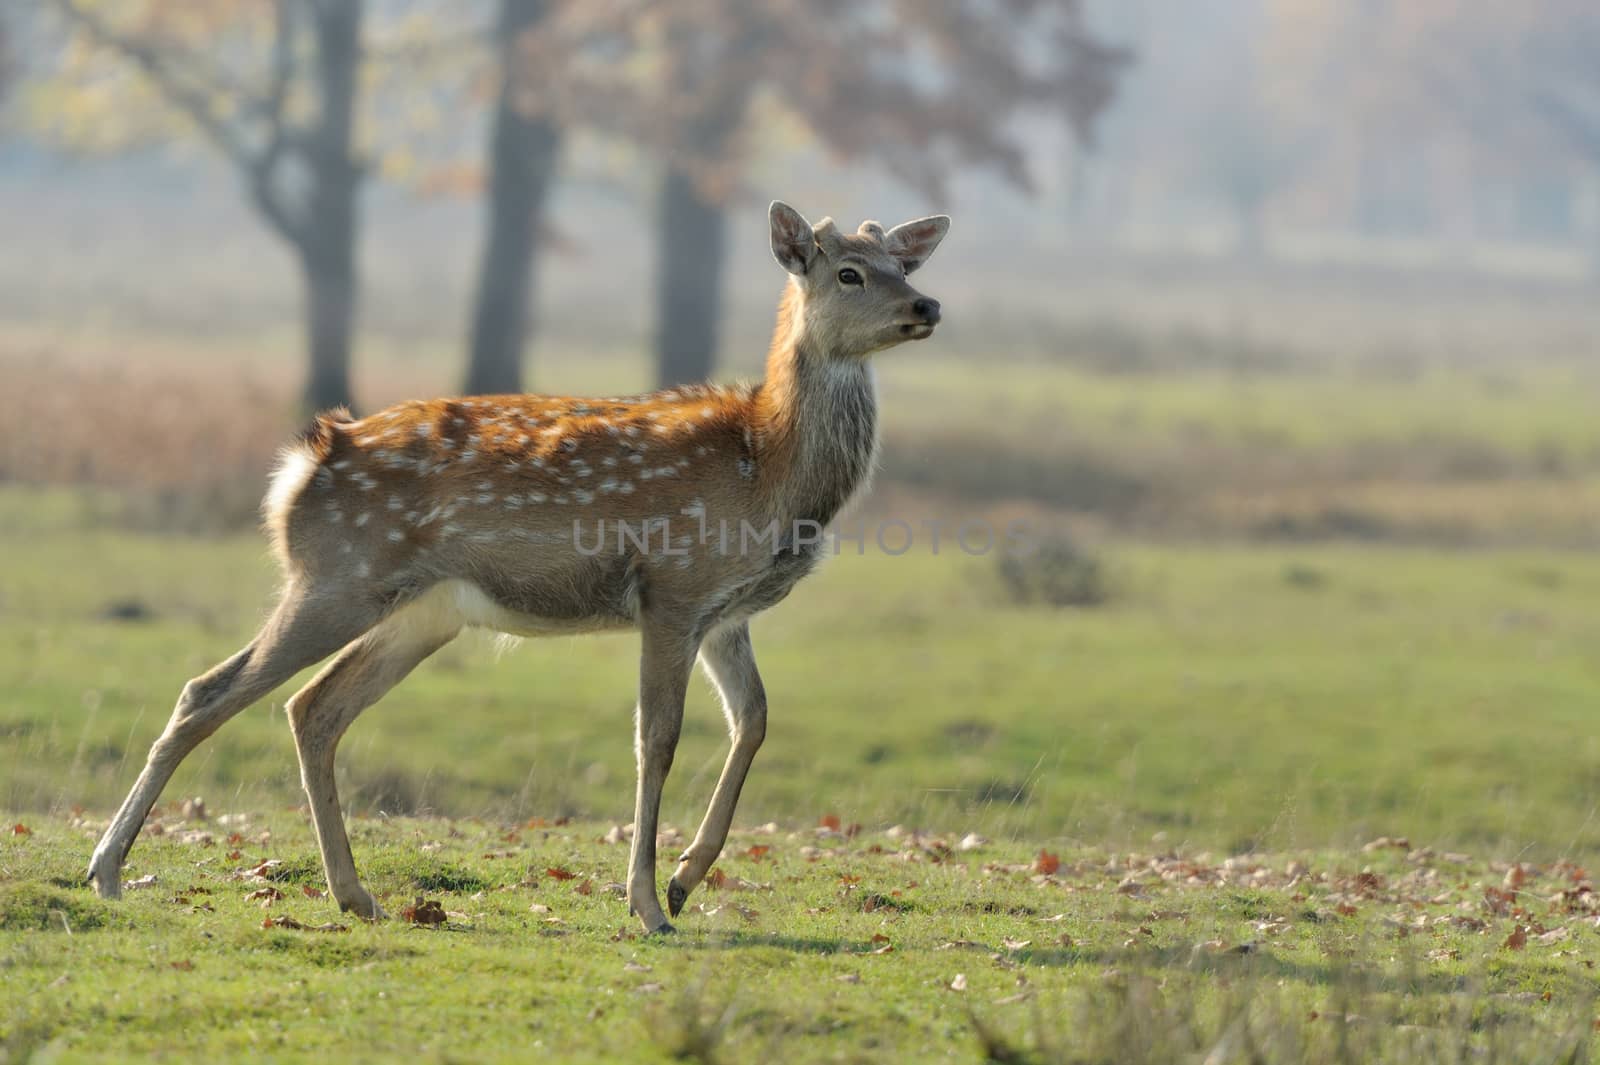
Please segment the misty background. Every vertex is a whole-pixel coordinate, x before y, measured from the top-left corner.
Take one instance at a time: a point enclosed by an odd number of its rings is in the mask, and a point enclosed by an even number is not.
[[[954,499],[1163,537],[1340,538],[1590,545],[1600,438],[1591,425],[1600,263],[1600,15],[1576,0],[1544,0],[1505,12],[1444,0],[1397,5],[1306,0],[991,0],[482,2],[255,0],[209,4],[28,0],[4,12],[6,94],[0,136],[0,354],[15,384],[0,476],[25,483],[80,483],[128,496],[159,488],[158,524],[184,529],[247,525],[272,444],[310,408],[464,391],[634,391],[681,381],[759,374],[782,276],[769,259],[764,206],[774,197],[846,225],[948,211],[955,227],[924,284],[949,309],[938,341],[883,358],[888,484],[919,500]],[[94,432],[40,433],[74,411],[99,410]]]

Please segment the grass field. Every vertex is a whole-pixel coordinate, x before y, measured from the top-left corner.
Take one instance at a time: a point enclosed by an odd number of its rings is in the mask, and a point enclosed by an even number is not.
[[[984,357],[972,332],[931,358],[884,360],[885,470],[863,518],[1024,520],[1047,543],[1069,531],[1086,571],[1023,562],[1022,587],[1093,578],[1077,607],[1019,601],[994,555],[845,548],[752,629],[772,709],[716,889],[696,893],[674,939],[640,940],[619,896],[633,788],[634,637],[530,641],[508,651],[472,635],[444,649],[353,726],[338,763],[358,864],[395,919],[371,926],[338,914],[322,887],[282,705],[294,684],[236,718],[188,759],[130,859],[126,900],[103,905],[79,882],[97,832],[130,785],[183,684],[245,643],[269,606],[277,577],[251,521],[267,459],[292,425],[293,383],[252,348],[215,354],[134,336],[116,354],[3,342],[0,369],[22,386],[0,391],[0,828],[0,906],[0,1061],[308,1059],[832,1061],[1583,1061],[1596,1016],[1597,901],[1585,870],[1600,862],[1600,555],[1600,439],[1589,311],[1458,307],[1459,320],[1374,310],[1389,331],[1345,336],[1348,308],[1240,329],[1202,293],[1190,299],[1204,329],[1080,324]],[[720,711],[697,681],[664,805],[663,856],[697,825],[726,751]],[[362,362],[361,391],[373,404],[446,387],[436,357],[379,352]],[[644,381],[640,362],[604,352],[539,364],[543,388],[626,392]],[[419,927],[398,916],[418,899],[439,904],[443,925]],[[185,818],[183,798],[202,797],[210,816]]]
[[[96,825],[37,818],[0,848],[0,967],[8,990],[0,1014],[7,1060],[314,1060],[519,1061],[530,1060],[1162,1062],[1180,1061],[1584,1061],[1594,1008],[1595,896],[1578,866],[1491,865],[1468,855],[1384,845],[1353,854],[1262,854],[1226,860],[1196,850],[1037,852],[1019,843],[873,829],[740,832],[673,937],[639,938],[615,883],[627,852],[603,823],[356,820],[354,842],[370,883],[396,917],[373,926],[341,916],[325,896],[303,816],[293,811],[189,821],[169,810],[135,852],[130,893],[121,904],[100,903],[76,883]]]
[[[1375,547],[1130,547],[1106,557],[1108,601],[1078,610],[1013,605],[1002,594],[993,559],[948,551],[857,555],[850,545],[753,630],[773,704],[768,742],[742,802],[746,820],[795,822],[829,809],[867,825],[903,822],[993,835],[1138,845],[1160,831],[1169,842],[1227,849],[1346,845],[1383,833],[1548,859],[1600,853],[1600,742],[1588,725],[1600,691],[1600,560],[1582,554],[1426,551]],[[0,802],[13,811],[102,809],[120,800],[184,681],[243,645],[269,603],[275,575],[258,537],[176,540],[81,526],[69,496],[13,492],[2,497],[10,553],[0,628],[8,684],[0,694]],[[358,722],[341,748],[345,793],[357,811],[502,817],[619,816],[631,800],[631,716],[636,640],[626,636],[526,643],[508,654],[470,635],[439,655]],[[298,802],[298,776],[281,707],[293,684],[234,721],[186,763],[171,787],[227,808],[278,808]],[[725,750],[721,718],[707,689],[696,683],[665,810],[680,825],[699,814]]]

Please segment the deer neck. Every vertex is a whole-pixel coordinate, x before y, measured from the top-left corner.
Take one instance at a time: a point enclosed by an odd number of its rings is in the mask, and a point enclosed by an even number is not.
[[[877,397],[873,372],[865,358],[828,350],[825,340],[809,327],[800,290],[792,282],[783,298],[754,417],[760,455],[758,469],[774,511],[785,521],[813,521],[826,525],[868,480],[877,454]]]

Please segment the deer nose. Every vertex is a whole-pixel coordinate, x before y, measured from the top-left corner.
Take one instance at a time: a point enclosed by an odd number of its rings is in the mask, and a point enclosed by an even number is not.
[[[940,305],[937,300],[925,297],[920,297],[912,304],[912,311],[930,325],[937,324],[941,319]]]

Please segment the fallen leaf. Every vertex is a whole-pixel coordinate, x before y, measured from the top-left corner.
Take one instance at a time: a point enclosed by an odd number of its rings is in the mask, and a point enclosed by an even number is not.
[[[756,844],[751,846],[744,852],[745,856],[753,860],[760,860],[768,854],[771,849],[769,845]]]
[[[591,895],[594,889],[592,880],[586,878],[576,886],[574,890],[577,894],[585,896]]]
[[[965,991],[967,987],[967,977],[962,973],[957,973],[949,984],[950,989],[958,992]]]
[[[301,930],[334,933],[342,933],[350,931],[348,926],[332,923],[332,922],[314,926],[308,926],[287,915],[265,917],[261,928],[266,929],[278,928],[289,930]]]
[[[1002,944],[1006,949],[1014,951],[1023,949],[1031,945],[1032,940],[1023,940],[1008,938],[1002,938]]]
[[[990,841],[978,833],[968,833],[957,845],[957,850],[965,852],[979,849],[988,845]]]
[[[127,882],[122,886],[127,890],[137,890],[150,887],[156,884],[158,881],[157,875],[153,873]]]
[[[705,876],[704,885],[707,890],[722,890],[728,886],[728,876],[719,868],[714,868]]]
[[[1391,848],[1409,851],[1411,848],[1409,839],[1405,837],[1391,837],[1383,836],[1365,844],[1362,849],[1366,852],[1372,852],[1387,848]]]
[[[874,933],[870,940],[871,943],[876,944],[888,943],[890,941],[890,937],[882,933]]]
[[[535,902],[530,905],[530,911],[539,914],[548,914],[552,912],[551,907],[545,904]]]
[[[32,834],[32,830],[24,824],[20,823],[13,824],[12,831],[13,836],[28,836]]]
[[[639,973],[649,972],[653,970],[652,966],[629,960],[624,966],[624,971]]]
[[[404,907],[400,912],[401,918],[410,923],[422,925],[441,925],[446,922],[447,916],[441,903],[435,900],[425,900],[419,897],[414,904]]]
[[[551,878],[560,881],[565,881],[575,879],[578,875],[562,867],[551,867],[546,869],[546,875]]]
[[[861,978],[859,974],[853,973],[844,973],[836,976],[836,981],[841,983],[856,984],[861,983]]]
[[[246,901],[259,901],[263,907],[268,907],[274,902],[284,898],[283,893],[273,886],[267,886],[252,892],[246,896]]]
[[[841,821],[838,815],[834,814],[825,814],[819,821],[819,828],[837,832],[841,831],[842,825]]]
[[[640,984],[635,990],[637,993],[646,994],[653,994],[658,993],[663,990],[663,984],[655,982]]]
[[[185,959],[178,961],[174,961],[169,964],[171,968],[178,971],[188,972],[194,970],[194,964],[191,960]]]
[[[1518,925],[1502,944],[1503,949],[1515,951],[1520,951],[1526,946],[1528,938],[1527,928]]]
[[[1060,859],[1058,855],[1051,853],[1046,850],[1040,850],[1034,865],[1034,873],[1044,875],[1053,875],[1060,869]]]
[[[325,892],[311,885],[303,885],[302,890],[303,894],[308,898],[315,899],[324,898]]]

